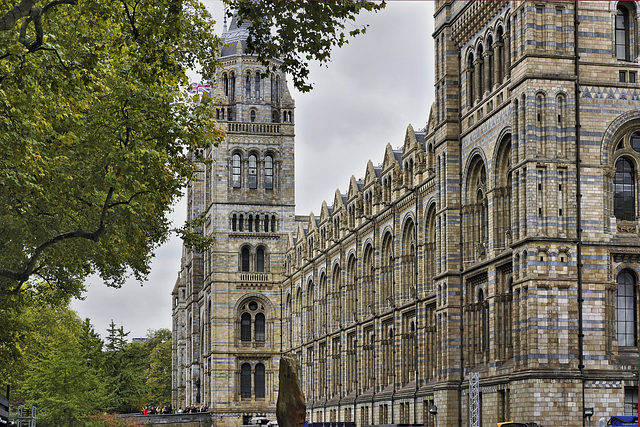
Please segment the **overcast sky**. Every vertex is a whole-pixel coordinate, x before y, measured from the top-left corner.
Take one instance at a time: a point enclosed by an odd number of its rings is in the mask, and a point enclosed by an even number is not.
[[[433,28],[433,3],[426,1],[389,1],[385,10],[375,14],[368,13],[359,17],[357,24],[369,24],[367,33],[352,40],[347,46],[335,51],[328,67],[312,67],[310,78],[315,87],[309,94],[296,93],[290,81],[289,86],[296,103],[295,117],[296,137],[296,213],[300,215],[319,214],[323,199],[331,206],[336,188],[346,194],[351,176],[363,178],[369,158],[375,165],[382,162],[386,143],[398,148],[403,144],[406,127],[410,124],[417,130],[425,126],[434,97]],[[176,280],[181,258],[181,240],[173,238],[157,250],[149,280],[143,284],[130,279],[121,289],[109,289],[96,279],[89,281],[85,301],[73,301],[72,306],[82,318],[89,317],[103,339],[111,319],[130,333],[129,338],[145,336],[148,329],[171,328],[171,292]],[[222,4],[216,0],[204,1],[218,21],[218,31],[222,30]],[[172,218],[177,225],[184,221],[186,205],[183,200],[176,205]]]

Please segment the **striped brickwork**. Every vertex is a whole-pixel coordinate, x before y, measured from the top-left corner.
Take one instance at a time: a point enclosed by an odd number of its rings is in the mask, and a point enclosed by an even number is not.
[[[639,207],[637,177],[640,156],[630,143],[634,130],[640,130],[640,87],[638,83],[638,23],[635,3],[599,2],[462,2],[436,1],[434,101],[425,129],[408,128],[404,139],[380,152],[381,165],[367,164],[363,180],[352,179],[345,193],[337,191],[334,200],[322,204],[319,214],[301,218],[289,241],[283,286],[283,347],[301,357],[309,421],[354,421],[359,425],[436,422],[428,407],[436,405],[438,425],[468,424],[469,372],[480,373],[480,414],[484,427],[509,419],[551,425],[581,426],[583,408],[594,408],[593,420],[625,413],[625,398],[637,384],[638,346],[620,345],[616,325],[616,296],[619,275],[630,273],[634,278],[636,308],[640,245],[636,219],[617,219],[614,198],[615,163],[623,156],[635,166],[635,218]],[[616,39],[616,15],[620,6],[628,12],[627,40]],[[615,43],[627,43],[627,56],[621,59]]]

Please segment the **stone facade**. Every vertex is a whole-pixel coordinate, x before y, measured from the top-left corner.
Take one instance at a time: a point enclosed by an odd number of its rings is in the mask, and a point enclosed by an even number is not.
[[[233,19],[222,37],[226,43],[221,53],[221,66],[213,81],[211,96],[215,116],[227,135],[222,143],[201,153],[192,153],[203,158],[198,176],[188,187],[188,219],[204,218],[203,233],[215,236],[215,245],[205,253],[195,253],[184,247],[179,276],[173,291],[173,407],[207,406],[216,426],[239,426],[253,416],[267,416],[274,420],[277,396],[280,343],[280,282],[288,234],[294,229],[294,106],[283,74],[275,72],[268,75],[255,56],[245,54],[247,27]]]
[[[277,390],[274,377],[280,352],[294,353],[301,362],[308,421],[355,421],[358,426],[383,424],[468,425],[471,409],[476,409],[482,427],[510,419],[544,425],[581,426],[584,408],[593,408],[592,426],[600,418],[637,411],[638,333],[638,278],[640,259],[638,171],[640,167],[640,89],[638,82],[640,42],[636,2],[435,1],[435,99],[425,129],[408,127],[400,148],[385,147],[381,165],[367,164],[363,180],[351,179],[346,194],[336,191],[334,199],[321,205],[319,215],[293,216],[293,103],[283,85],[278,97],[245,98],[246,75],[260,68],[243,53],[241,33],[224,33],[234,42],[216,79],[217,117],[228,131],[226,143],[205,153],[213,162],[189,188],[189,216],[206,213],[205,232],[216,235],[216,246],[207,254],[184,253],[174,296],[174,407],[204,403],[217,413],[216,425],[238,425],[245,414],[273,413]],[[273,190],[266,191],[259,171],[257,189],[250,188],[250,153],[262,161],[266,153],[274,153]],[[265,370],[267,396],[257,399],[253,387],[243,398],[243,378],[254,380],[259,363]],[[277,217],[276,230],[255,233],[247,226],[248,215]],[[256,271],[259,246],[269,254],[269,273]],[[224,73],[229,80],[233,70],[235,77],[235,101],[225,94]],[[255,340],[257,313],[263,313],[267,324],[259,342]],[[479,374],[479,394],[469,393],[470,374]],[[233,154],[239,154],[240,165],[234,170]]]
[[[471,401],[477,400],[480,425],[487,426],[509,419],[546,425],[583,426],[583,408],[594,408],[593,423],[602,417],[632,412],[637,404],[637,300],[640,245],[637,178],[640,165],[640,88],[638,84],[638,26],[636,2],[569,2],[515,1],[469,2],[435,2],[435,100],[425,129],[408,128],[401,148],[386,147],[381,166],[368,162],[363,180],[351,179],[346,195],[337,190],[333,201],[321,205],[319,215],[310,214],[289,241],[283,286],[284,316],[284,348],[301,357],[309,421],[355,421],[358,426],[400,423],[436,424],[428,408],[436,406],[438,425],[468,425]],[[469,374],[479,373],[479,395],[469,395]]]

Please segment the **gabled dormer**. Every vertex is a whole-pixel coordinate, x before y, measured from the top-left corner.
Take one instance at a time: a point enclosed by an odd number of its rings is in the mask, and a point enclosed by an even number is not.
[[[356,180],[355,176],[351,175],[349,189],[347,196],[347,216],[348,228],[353,229],[359,225],[363,212],[362,190],[364,183],[360,180]]]
[[[402,184],[402,172],[399,161],[401,156],[401,151],[394,151],[390,143],[388,143],[385,150],[385,154],[382,167],[382,172],[381,176],[383,193],[383,202],[391,202],[394,196],[393,192],[399,188]]]
[[[345,219],[346,209],[345,203],[346,195],[342,195],[339,189],[337,189],[334,196],[333,209],[332,215],[333,229],[333,238],[337,240],[341,237],[342,230],[346,227]]]
[[[367,164],[364,181],[363,190],[363,214],[367,217],[373,215],[375,206],[380,203],[382,196],[381,174],[382,168],[381,166],[374,166],[370,159]]]

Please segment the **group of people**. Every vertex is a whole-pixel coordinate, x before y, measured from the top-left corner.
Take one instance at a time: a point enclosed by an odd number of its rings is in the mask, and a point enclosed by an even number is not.
[[[199,407],[190,407],[180,408],[175,412],[178,413],[193,413],[208,412],[208,407],[206,404],[205,406]]]
[[[173,413],[172,408],[170,404],[168,404],[163,407],[159,406],[148,405],[144,407],[143,411],[143,415],[169,414]]]

